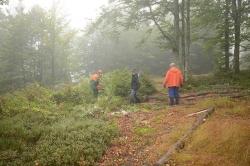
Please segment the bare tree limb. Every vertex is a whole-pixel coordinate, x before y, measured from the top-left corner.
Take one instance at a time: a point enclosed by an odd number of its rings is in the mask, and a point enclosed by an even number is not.
[[[187,140],[191,135],[199,126],[205,122],[209,115],[213,113],[215,109],[213,107],[208,109],[207,110],[207,111],[200,115],[193,124],[191,128],[174,144],[170,147],[166,153],[154,164],[156,166],[160,166],[164,164],[170,159],[171,155],[172,155],[177,151],[184,148],[185,144],[185,143]]]

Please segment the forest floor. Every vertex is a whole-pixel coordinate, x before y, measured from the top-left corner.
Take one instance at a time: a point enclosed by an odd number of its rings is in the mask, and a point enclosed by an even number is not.
[[[187,117],[188,114],[206,109],[210,107],[215,107],[215,111],[207,121],[192,134],[192,138],[189,139],[183,150],[178,153],[173,155],[171,159],[166,165],[223,165],[227,166],[234,165],[250,165],[250,103],[248,95],[250,91],[244,91],[236,88],[228,87],[218,90],[195,93],[181,93],[182,98],[180,106],[169,107],[167,104],[167,95],[161,92],[149,97],[148,101],[144,103],[138,104],[138,111],[132,112],[128,111],[124,113],[110,114],[110,118],[114,120],[118,125],[121,134],[113,141],[111,146],[105,153],[99,163],[100,166],[112,165],[116,166],[134,166],[151,165],[155,164],[168,149],[173,144],[189,129],[196,118],[196,116]]]

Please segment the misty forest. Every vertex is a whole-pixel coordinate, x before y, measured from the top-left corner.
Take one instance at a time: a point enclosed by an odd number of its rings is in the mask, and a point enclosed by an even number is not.
[[[0,166],[24,165],[47,166],[75,165],[86,166],[149,166],[153,165],[180,166],[250,166],[250,0],[105,0],[82,1],[72,0],[46,0],[51,5],[43,6],[44,0],[0,0]],[[67,1],[69,6],[79,6],[80,24],[85,19],[86,23],[74,27],[65,7]],[[84,13],[88,13],[92,5],[99,10],[93,10],[95,14],[86,20]]]

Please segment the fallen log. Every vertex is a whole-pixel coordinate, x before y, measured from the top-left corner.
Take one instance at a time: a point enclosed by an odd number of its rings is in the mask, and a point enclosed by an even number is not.
[[[237,90],[228,90],[226,91],[214,91],[204,92],[194,93],[187,95],[186,95],[179,97],[183,99],[187,98],[200,97],[200,96],[213,95],[213,94],[216,95],[223,95],[235,93],[239,93],[239,91]]]
[[[187,115],[186,117],[191,117],[191,116],[200,114],[211,110],[208,109],[203,110],[198,112],[192,113]]]
[[[211,92],[199,92],[201,93],[196,93],[184,96],[181,96],[181,98],[187,98],[194,97],[207,95],[213,93]]]
[[[183,149],[187,140],[191,135],[201,124],[205,122],[207,117],[214,112],[215,109],[213,108],[209,108],[199,116],[193,124],[191,128],[174,144],[171,146],[170,147],[168,151],[153,165],[158,166],[160,166],[164,164],[169,160],[171,155],[177,151]]]

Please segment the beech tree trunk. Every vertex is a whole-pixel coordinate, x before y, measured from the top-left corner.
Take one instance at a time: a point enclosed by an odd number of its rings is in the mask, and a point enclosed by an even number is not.
[[[230,47],[229,34],[229,26],[230,28],[229,21],[229,10],[230,12],[229,6],[230,0],[225,0],[226,4],[225,2],[225,11],[224,15],[225,19],[224,31],[225,29],[224,35],[225,39],[224,40],[224,44],[225,60],[225,70],[228,71],[229,69],[229,55],[230,57],[229,51]]]
[[[239,60],[240,52],[241,34],[240,28],[241,26],[241,5],[242,1],[240,0],[232,0],[233,15],[234,19],[234,36],[235,40],[234,47],[234,71],[235,73],[239,73],[240,71],[240,64]]]
[[[176,48],[176,52],[179,59],[180,64],[182,62],[182,58],[180,52],[181,51],[180,44],[180,27],[179,22],[180,24],[179,11],[180,13],[179,8],[179,0],[174,0],[174,20],[175,34]]]
[[[186,5],[186,10],[187,14],[186,19],[186,28],[187,26],[186,35],[186,49],[185,64],[186,80],[188,79],[189,71],[189,67],[190,51],[191,40],[190,35],[190,26],[191,28],[190,23],[190,0],[187,0]]]
[[[182,56],[182,68],[184,71],[184,76],[186,80],[187,74],[185,68],[186,70],[186,50],[185,35],[186,37],[185,32],[186,27],[185,24],[185,0],[182,0],[181,7],[181,26],[182,24],[181,29],[181,48],[182,54],[181,52]]]
[[[56,7],[55,0],[53,0],[52,18],[52,26],[51,41],[52,39],[51,43],[52,41],[51,56],[51,80],[52,86],[55,82],[55,48],[56,34],[55,36],[56,30]]]

